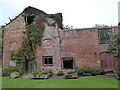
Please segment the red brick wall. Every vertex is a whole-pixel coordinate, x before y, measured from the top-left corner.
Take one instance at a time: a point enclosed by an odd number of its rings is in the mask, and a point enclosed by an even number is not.
[[[87,29],[82,29],[72,30],[68,31],[70,30],[63,31],[61,35],[62,39],[61,50],[61,56],[64,57],[74,57],[75,59],[75,67],[82,67],[86,66],[91,67],[99,67],[97,68],[101,67],[100,62],[100,53],[105,51],[109,51],[107,49],[108,45],[100,45],[99,42],[98,34],[98,30],[94,28],[85,28]],[[113,26],[112,31],[113,34],[118,32],[118,28]]]
[[[93,67],[100,67],[100,53],[106,51],[108,46],[106,45],[99,45],[98,31],[97,28],[75,29],[77,30],[64,30],[58,29],[57,23],[56,26],[48,26],[46,22],[41,46],[37,46],[36,51],[36,70],[40,70],[51,69],[55,72],[56,72],[62,69],[62,58],[67,57],[74,57],[75,68],[76,67],[82,67],[86,66]],[[21,46],[22,41],[25,36],[25,33],[24,33],[26,30],[24,18],[21,13],[17,18],[7,25],[4,29],[3,48],[3,67],[9,67],[10,57],[10,51],[13,50],[18,50]],[[43,63],[43,56],[53,56],[53,65],[51,66],[44,66]],[[40,17],[39,13],[35,11],[35,13],[36,17],[34,22],[39,22],[38,17]],[[118,32],[118,27],[112,27],[112,32],[113,34]],[[52,21],[49,23],[54,23],[56,22],[52,19],[47,17],[47,21]],[[13,41],[17,43],[15,45],[11,45],[10,42],[14,42]],[[23,15],[28,15],[24,13],[23,13]],[[29,15],[32,13],[28,13]]]
[[[10,58],[10,54],[11,50],[13,50],[17,51],[21,46],[21,45],[23,38],[25,35],[26,34],[22,33],[26,31],[25,27],[24,18],[20,15],[19,17],[7,25],[4,29],[3,44],[3,67],[9,67]],[[16,42],[16,44],[12,45],[11,46],[10,42]]]
[[[61,61],[60,52],[59,37],[59,33],[58,35],[59,29],[57,29],[57,27],[50,26],[46,26],[46,28],[45,28],[42,42],[42,46],[38,46],[36,50],[37,56],[36,60],[37,62],[37,67],[36,65],[37,70],[42,70],[51,69],[55,72],[56,72],[60,70],[61,70]],[[43,56],[53,56],[53,65],[49,66],[51,65],[44,65],[43,60]]]

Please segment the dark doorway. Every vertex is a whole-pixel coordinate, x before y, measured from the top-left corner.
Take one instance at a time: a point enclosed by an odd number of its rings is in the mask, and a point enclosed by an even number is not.
[[[106,71],[113,71],[115,67],[115,58],[109,53],[102,53],[101,55],[100,53],[101,63],[101,67]]]
[[[33,61],[27,60],[26,63],[26,73],[32,73],[35,69],[35,63],[31,62]]]
[[[68,69],[72,69],[73,67],[73,58],[63,58],[63,68]]]

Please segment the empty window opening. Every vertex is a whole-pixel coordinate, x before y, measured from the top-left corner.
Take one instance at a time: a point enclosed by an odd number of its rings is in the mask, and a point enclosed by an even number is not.
[[[73,67],[73,58],[63,58],[63,68],[68,69],[72,69]]]
[[[109,29],[106,28],[104,29],[100,29],[99,32],[99,43],[102,44],[109,44],[111,40],[111,34],[112,36],[111,29],[107,28]]]
[[[24,19],[25,17],[25,22],[26,22],[30,25],[32,23],[33,23],[35,17],[33,16],[25,16]]]
[[[43,56],[43,61],[45,65],[49,65],[53,64],[53,57],[51,56]]]

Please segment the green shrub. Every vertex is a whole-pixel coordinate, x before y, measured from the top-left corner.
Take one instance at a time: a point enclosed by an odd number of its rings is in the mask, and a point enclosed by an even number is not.
[[[57,74],[59,76],[63,76],[64,74],[64,72],[60,70]]]
[[[44,71],[35,71],[31,73],[34,75],[41,75],[44,74],[42,75],[49,74],[51,77],[53,74],[53,72],[51,70],[48,70]]]
[[[37,71],[32,72],[33,75],[39,75],[39,72]]]
[[[105,71],[102,69],[96,69],[96,73],[97,75],[101,75],[105,74]]]
[[[105,71],[102,69],[92,68],[88,67],[85,67],[81,68],[76,68],[75,70],[79,76],[83,76],[96,75],[101,75],[105,74]]]
[[[83,69],[81,68],[76,68],[75,70],[78,75],[81,76],[83,75]]]
[[[47,71],[50,76],[52,76],[54,74],[52,70],[49,70]]]
[[[16,71],[16,68],[11,67],[9,68],[3,68],[2,71],[2,75],[5,76],[10,76],[11,73]]]
[[[83,76],[90,76],[92,74],[88,73],[83,73]]]
[[[46,71],[42,71],[41,74],[45,74],[44,75],[49,73]]]

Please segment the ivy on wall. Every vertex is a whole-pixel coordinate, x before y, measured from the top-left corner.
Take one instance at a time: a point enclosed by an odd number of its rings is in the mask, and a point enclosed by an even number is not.
[[[42,41],[43,34],[44,28],[43,27],[41,28],[37,26],[39,25],[33,24],[29,24],[31,25],[26,24],[26,32],[27,34],[25,38],[23,39],[22,46],[19,50],[20,51],[15,52],[17,51],[12,51],[11,54],[11,60],[15,60],[18,66],[17,65],[18,70],[22,75],[25,71],[26,60],[29,60],[34,61],[36,57],[35,53],[36,47],[37,45],[41,45]]]

